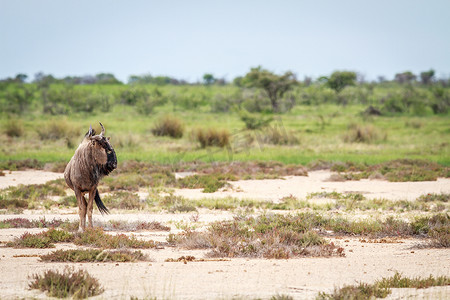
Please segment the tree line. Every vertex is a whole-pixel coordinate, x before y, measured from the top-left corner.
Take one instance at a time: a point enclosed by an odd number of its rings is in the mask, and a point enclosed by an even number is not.
[[[109,111],[116,104],[134,106],[140,113],[150,114],[155,107],[168,104],[172,105],[174,112],[178,109],[196,109],[202,106],[209,106],[212,112],[226,112],[234,110],[253,112],[282,113],[290,110],[296,105],[318,105],[326,103],[335,103],[340,105],[359,104],[367,105],[372,113],[385,114],[405,113],[422,114],[430,113],[439,114],[447,113],[450,106],[450,82],[442,79],[437,79],[433,70],[421,72],[418,77],[410,71],[396,74],[394,80],[388,81],[381,78],[376,82],[365,82],[354,71],[336,71],[328,76],[323,76],[314,81],[309,78],[298,80],[295,74],[289,71],[279,75],[260,66],[251,69],[244,76],[236,77],[231,84],[222,79],[216,79],[213,74],[204,74],[202,83],[190,84],[184,81],[165,76],[137,75],[130,76],[129,83],[125,84],[116,79],[114,75],[109,73],[100,73],[94,76],[56,78],[42,73],[36,74],[32,83],[26,83],[27,78],[26,74],[18,74],[13,78],[6,78],[0,82],[0,112],[22,114],[32,110],[40,110],[44,113],[54,115],[80,112]]]

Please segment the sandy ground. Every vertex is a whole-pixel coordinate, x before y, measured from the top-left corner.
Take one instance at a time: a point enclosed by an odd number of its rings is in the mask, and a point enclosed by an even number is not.
[[[69,264],[86,270],[100,281],[105,290],[97,299],[128,299],[132,296],[141,298],[176,299],[266,299],[278,294],[290,295],[296,299],[314,299],[318,292],[331,292],[333,288],[362,281],[370,283],[382,277],[392,276],[397,270],[407,276],[450,275],[450,251],[446,249],[434,249],[419,247],[428,241],[417,239],[401,239],[391,243],[368,243],[358,238],[343,237],[332,241],[344,248],[346,256],[339,258],[307,258],[283,260],[253,259],[234,259],[223,261],[189,262],[164,262],[168,258],[177,258],[183,255],[191,255],[201,259],[206,252],[200,250],[192,251],[174,248],[143,250],[151,257],[151,262],[125,263],[87,263]],[[306,177],[288,177],[284,180],[253,180],[232,182],[233,189],[206,195],[199,190],[176,190],[180,194],[187,197],[236,197],[276,201],[285,196],[293,195],[301,199],[310,193],[323,191],[358,192],[369,198],[414,199],[423,194],[432,193],[450,192],[450,181],[444,178],[434,182],[406,183],[392,183],[368,180],[345,182],[326,182],[331,173],[317,170]],[[68,264],[60,263],[42,263],[36,255],[49,253],[55,249],[13,249],[0,245],[0,299],[34,298],[47,299],[45,293],[28,289],[29,276],[50,269],[62,269]],[[177,232],[174,224],[191,220],[191,214],[146,213],[101,215],[96,211],[93,221],[124,220],[158,221],[172,226],[172,233]],[[38,183],[61,177],[62,174],[44,172],[27,171],[8,173],[0,178],[0,188],[10,185]],[[388,299],[450,299],[450,286],[423,290],[407,289],[395,289]],[[20,215],[0,215],[0,219],[19,217],[34,219],[42,217],[77,220],[76,210],[62,211],[25,211]],[[232,212],[216,211],[199,211],[199,223],[206,224],[213,221],[232,218]],[[42,229],[0,229],[0,242],[5,243],[26,232],[38,232]],[[134,232],[138,238],[165,241],[168,232]],[[58,244],[56,249],[63,249],[75,248],[74,244]]]

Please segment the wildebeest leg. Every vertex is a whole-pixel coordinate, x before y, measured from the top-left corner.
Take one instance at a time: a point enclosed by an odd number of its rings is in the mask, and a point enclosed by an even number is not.
[[[93,189],[95,190],[89,192],[89,198],[87,204],[87,209],[88,223],[88,227],[91,228],[93,227],[92,217],[94,200],[96,191],[96,189]]]
[[[76,196],[79,210],[79,216],[80,220],[79,223],[79,227],[78,231],[82,233],[85,229],[86,225],[86,206],[87,206],[85,198],[80,191],[75,191]]]

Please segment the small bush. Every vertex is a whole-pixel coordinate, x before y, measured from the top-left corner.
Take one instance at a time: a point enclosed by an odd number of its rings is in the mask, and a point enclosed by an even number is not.
[[[40,200],[44,199],[49,196],[66,196],[65,188],[65,184],[62,178],[57,180],[53,180],[43,184],[19,185],[15,187],[11,187],[6,190],[9,198],[23,200]]]
[[[428,278],[410,278],[402,276],[400,273],[396,272],[394,276],[375,281],[375,284],[360,283],[357,285],[351,285],[340,288],[336,288],[332,294],[320,293],[319,294],[316,299],[324,300],[327,299],[334,299],[338,300],[343,299],[361,299],[384,298],[391,294],[391,288],[415,288],[419,289],[437,286],[446,286],[450,284],[450,278],[446,276],[433,277],[431,274]]]
[[[23,160],[12,160],[4,161],[0,162],[0,169],[13,170],[37,169],[39,170],[43,168],[44,164],[36,159],[27,159]]]
[[[178,186],[182,188],[191,188],[189,189],[203,188],[203,193],[211,193],[215,192],[226,185],[228,180],[234,181],[238,179],[231,174],[212,174],[204,175],[194,174],[196,175],[187,176],[178,180]]]
[[[45,140],[49,140],[70,139],[81,135],[81,131],[63,119],[64,120],[55,120],[49,121],[36,127],[36,131],[41,139]]]
[[[4,196],[0,196],[0,209],[9,209],[24,208],[28,208],[28,202],[24,200],[16,199],[1,199],[5,197]]]
[[[21,248],[51,248],[55,247],[50,238],[44,234],[33,234],[26,232],[25,233],[18,238],[16,238],[13,242],[9,242],[5,245],[8,247]]]
[[[202,148],[213,146],[221,147],[222,148],[228,146],[230,143],[230,139],[231,139],[229,131],[224,129],[220,130],[212,128],[207,129],[197,129],[194,133],[194,137],[200,144]]]
[[[142,230],[163,231],[170,231],[170,227],[164,225],[159,222],[153,221],[149,222],[143,221],[136,221],[132,222],[122,221],[118,221],[110,220],[110,221],[104,224],[100,224],[99,227],[104,228],[105,230],[109,230],[136,231]]]
[[[241,110],[239,113],[240,118],[245,124],[246,128],[251,130],[260,129],[268,125],[273,119],[274,118],[270,117],[265,118],[264,116],[250,113],[245,110]]]
[[[174,138],[180,138],[183,136],[184,130],[184,126],[182,122],[178,119],[174,117],[170,116],[165,116],[167,117],[162,118],[156,123],[154,128],[150,129],[154,136],[168,136]]]
[[[305,221],[297,217],[278,215],[271,216],[261,216],[257,218],[248,218],[242,219],[236,218],[232,221],[215,222],[208,227],[206,232],[195,232],[188,230],[182,234],[174,238],[175,242],[184,247],[193,248],[208,248],[212,250],[208,255],[212,257],[260,257],[280,259],[286,259],[291,257],[306,256],[343,256],[343,249],[337,247],[332,243],[328,243],[316,233],[311,231],[305,225]]]
[[[12,242],[7,243],[7,247],[24,248],[54,248],[54,243],[61,242],[71,242],[74,237],[72,234],[67,232],[63,230],[59,230],[52,228],[47,231],[35,234],[33,234],[26,232],[18,238],[17,238]]]
[[[61,198],[58,203],[59,205],[69,207],[77,207],[77,201],[76,196],[72,195],[70,196],[66,196]]]
[[[145,208],[145,202],[141,202],[138,194],[125,191],[119,191],[104,197],[103,200],[106,206],[117,209],[138,209],[140,210]]]
[[[32,281],[28,284],[31,289],[37,289],[48,292],[48,296],[61,298],[72,297],[76,299],[82,299],[100,294],[104,291],[98,282],[98,280],[94,278],[85,271],[80,269],[81,270],[76,271],[72,268],[66,267],[63,272],[49,270],[45,271],[43,275],[35,274],[31,277]]]
[[[388,135],[382,133],[377,129],[371,125],[363,126],[356,124],[349,125],[347,134],[343,138],[344,142],[351,143],[368,143],[368,144],[386,140]]]
[[[24,132],[25,132],[23,124],[23,122],[19,119],[12,118],[8,120],[4,126],[4,133],[9,137],[19,137],[23,136]]]
[[[265,129],[263,133],[257,135],[257,140],[264,143],[268,144],[277,145],[295,145],[300,143],[300,139],[298,137],[295,132],[291,131],[287,132],[284,128],[273,127],[269,127]]]
[[[169,194],[159,199],[158,204],[163,207],[167,209],[170,213],[177,212],[190,212],[195,211],[197,210],[195,206],[182,196],[176,196],[172,194]]]
[[[61,250],[53,251],[52,253],[40,256],[41,261],[48,262],[125,262],[144,261],[148,258],[140,251],[134,251],[134,252],[127,250],[109,251],[98,249],[85,249],[81,250],[77,249],[70,250]]]
[[[124,234],[119,234],[114,236],[104,233],[101,228],[89,228],[84,232],[79,234],[75,237],[74,242],[76,245],[80,245],[92,247],[111,249],[117,249],[125,247],[136,248],[154,248],[158,245],[152,240],[146,241],[137,239],[133,236],[129,237]]]
[[[359,300],[377,298],[384,298],[391,293],[391,290],[387,288],[379,288],[378,286],[365,283],[360,283],[357,286],[353,285],[347,285],[341,288],[336,288],[332,294],[320,293],[317,298],[318,300],[333,299],[337,300],[346,299],[352,299]]]

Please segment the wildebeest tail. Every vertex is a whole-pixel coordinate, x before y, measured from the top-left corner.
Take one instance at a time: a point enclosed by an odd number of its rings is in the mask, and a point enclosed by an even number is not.
[[[98,189],[96,189],[95,198],[95,202],[98,208],[102,215],[105,214],[103,213],[109,214],[109,211],[102,201],[99,194]]]

